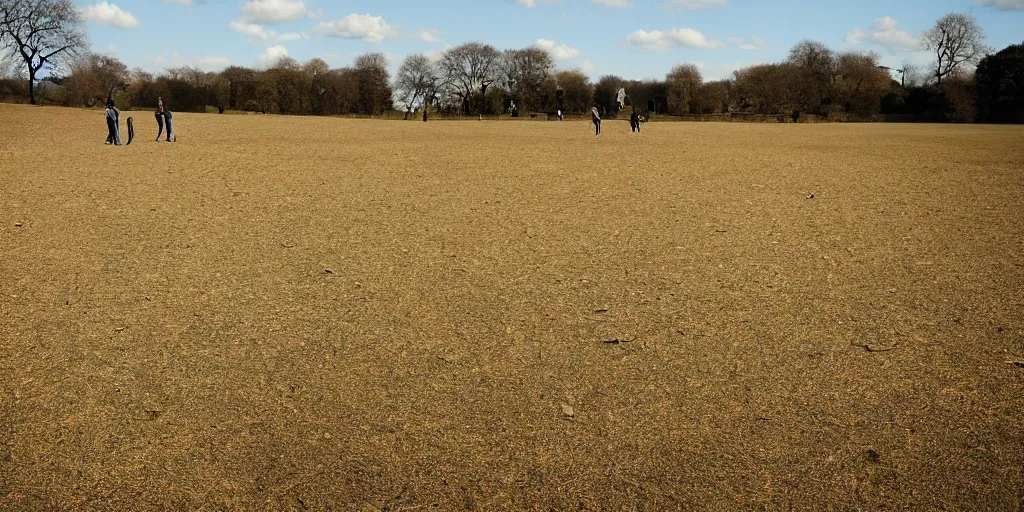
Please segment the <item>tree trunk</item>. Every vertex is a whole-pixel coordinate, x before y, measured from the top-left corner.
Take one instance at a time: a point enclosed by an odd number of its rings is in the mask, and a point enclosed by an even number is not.
[[[29,84],[30,100],[30,104],[36,105],[36,102],[34,93],[35,71],[30,63],[28,67],[29,71]]]

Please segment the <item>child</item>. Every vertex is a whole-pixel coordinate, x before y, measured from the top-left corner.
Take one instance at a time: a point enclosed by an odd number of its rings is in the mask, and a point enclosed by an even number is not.
[[[599,136],[601,129],[601,118],[598,110],[595,105],[592,109],[592,120],[595,126],[596,135]]]
[[[638,111],[635,109],[633,109],[630,118],[630,124],[633,132],[635,133],[640,131],[640,117]]]
[[[108,145],[112,144],[117,146],[121,145],[119,130],[119,113],[114,106],[113,100],[108,98],[106,108],[106,116],[108,131],[108,135],[106,143]]]

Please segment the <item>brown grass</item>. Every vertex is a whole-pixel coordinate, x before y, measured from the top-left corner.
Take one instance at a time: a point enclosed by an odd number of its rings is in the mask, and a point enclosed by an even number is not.
[[[652,124],[633,137],[625,121],[607,122],[599,139],[588,123],[410,122],[178,114],[178,144],[151,142],[156,126],[148,113],[136,115],[138,137],[130,147],[106,147],[102,112],[0,105],[0,510],[522,509],[707,510],[818,509],[1021,510],[1024,493],[1024,369],[1011,364],[1024,356],[1024,128],[987,126]]]

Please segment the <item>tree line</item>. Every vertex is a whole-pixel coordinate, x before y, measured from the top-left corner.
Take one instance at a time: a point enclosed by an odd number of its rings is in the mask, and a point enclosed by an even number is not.
[[[451,115],[524,115],[534,113],[584,114],[594,105],[607,116],[636,109],[647,115],[761,114],[766,116],[811,115],[840,120],[874,119],[880,114],[927,121],[984,122],[1024,122],[1024,45],[1013,45],[996,53],[984,44],[984,31],[969,14],[944,15],[923,37],[923,48],[933,53],[934,63],[926,69],[907,63],[895,70],[880,65],[877,53],[833,50],[823,43],[807,40],[796,44],[783,62],[755,65],[735,71],[729,79],[705,81],[698,65],[678,64],[662,80],[630,80],[607,74],[594,82],[580,70],[557,70],[552,55],[538,47],[500,50],[486,43],[472,42],[449,48],[436,59],[417,53],[406,57],[392,78],[383,53],[367,53],[356,58],[351,66],[334,69],[316,57],[303,64],[287,56],[261,69],[233,66],[215,74],[192,67],[172,68],[156,75],[127,67],[115,57],[85,52],[87,39],[80,16],[70,0],[0,0],[0,49],[7,49],[7,59],[0,62],[0,99],[92,107],[111,97],[122,108],[153,108],[159,96],[179,111],[234,110],[295,115],[377,115],[398,110],[407,117],[424,108]]]

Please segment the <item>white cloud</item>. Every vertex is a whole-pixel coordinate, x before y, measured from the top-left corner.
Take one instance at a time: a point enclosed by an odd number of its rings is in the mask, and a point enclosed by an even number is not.
[[[533,45],[547,51],[556,60],[568,60],[576,58],[580,55],[580,51],[563,43],[564,44],[559,44],[555,41],[546,39],[538,39]]]
[[[232,22],[228,26],[229,29],[236,32],[252,36],[259,39],[265,43],[292,41],[302,39],[308,39],[308,35],[304,33],[294,32],[279,34],[274,29],[268,29],[258,24],[247,23],[243,21],[237,20]]]
[[[595,70],[595,66],[591,60],[585,60],[581,63],[580,67],[582,71],[589,73]]]
[[[170,4],[174,4],[188,6],[194,5],[196,3],[202,3],[203,0],[196,1],[192,0],[163,0],[164,3]]]
[[[272,24],[277,24],[293,22],[304,19],[307,15],[307,8],[302,1],[290,0],[246,0],[241,7],[241,11],[244,18],[251,23]]]
[[[537,5],[535,0],[515,0],[515,3],[528,8],[533,8]]]
[[[168,58],[161,56],[156,57],[152,62],[157,68],[163,68],[189,66],[195,67],[205,71],[215,71],[220,70],[226,67],[231,63],[227,57],[213,56],[187,57],[175,52]]]
[[[846,43],[853,45],[857,45],[870,42],[878,44],[887,48],[893,52],[907,52],[921,50],[921,43],[919,39],[907,31],[897,28],[897,21],[890,17],[886,16],[874,21],[869,32],[855,27],[846,37]]]
[[[591,3],[596,4],[602,5],[610,7],[623,8],[629,8],[633,6],[632,2],[625,0],[591,0]]]
[[[740,48],[744,50],[752,51],[764,49],[766,46],[766,42],[761,38],[757,36],[753,36],[749,41],[741,38],[729,38],[730,41],[734,43]]]
[[[690,28],[673,28],[667,31],[655,30],[649,32],[642,29],[637,30],[626,37],[625,44],[632,46],[638,46],[651,51],[663,51],[673,47],[678,47],[698,49],[711,49],[720,48],[725,45],[720,41],[707,39],[701,32]]]
[[[435,29],[428,29],[426,30],[422,30],[416,33],[415,36],[419,40],[430,43],[439,43],[443,42],[436,34],[439,32]]]
[[[236,20],[232,22],[228,25],[228,28],[233,31],[252,36],[257,37],[265,41],[273,39],[273,31],[265,29],[263,26]]]
[[[851,32],[847,34],[845,40],[847,44],[856,45],[862,44],[868,40],[869,35],[863,30],[855,27]]]
[[[697,10],[714,7],[721,7],[727,5],[728,0],[666,0],[666,2],[658,7],[675,10],[682,9]]]
[[[445,53],[451,46],[444,46],[446,47],[434,50],[425,52],[424,53],[431,62],[435,63],[441,60]]]
[[[992,7],[1001,10],[1024,10],[1024,0],[976,0],[974,5],[984,7]]]
[[[112,4],[104,1],[87,7],[83,10],[83,14],[86,19],[96,24],[124,29],[130,29],[138,27],[141,22],[129,12],[123,10],[115,4]]]
[[[260,54],[259,59],[264,66],[269,66],[277,63],[280,59],[288,56],[288,52],[286,48],[280,45],[277,45],[266,48],[264,53]]]
[[[313,30],[328,36],[349,39],[360,39],[373,43],[395,38],[399,36],[399,31],[385,21],[383,17],[366,14],[357,14],[353,13],[340,20],[318,23]]]

